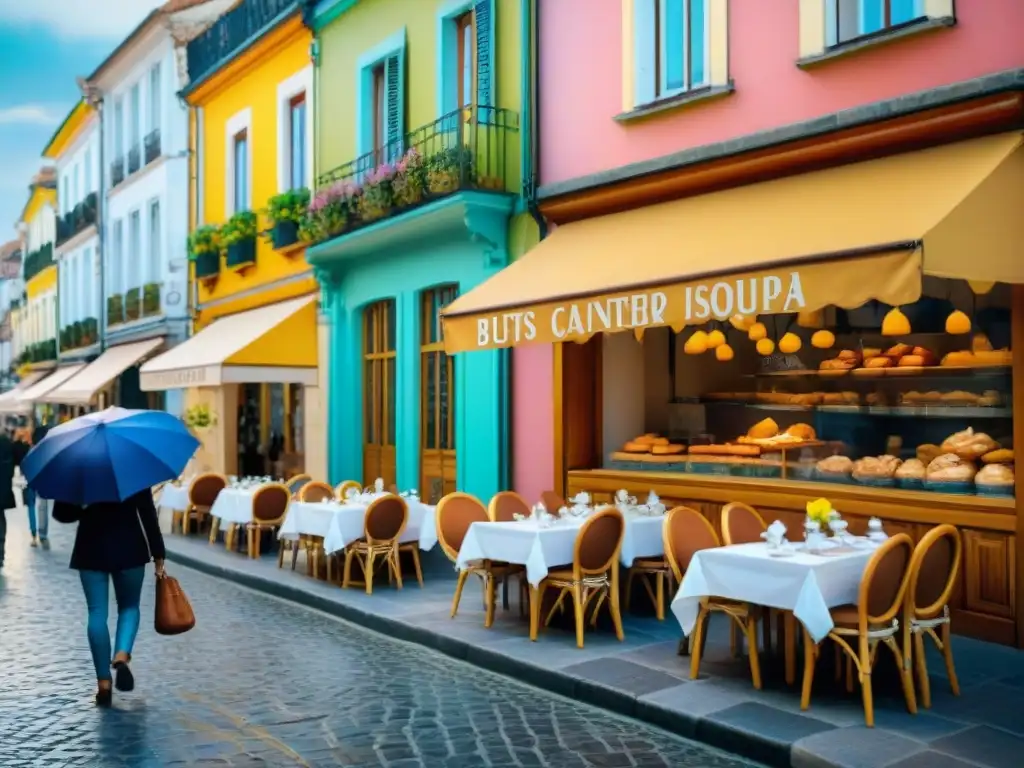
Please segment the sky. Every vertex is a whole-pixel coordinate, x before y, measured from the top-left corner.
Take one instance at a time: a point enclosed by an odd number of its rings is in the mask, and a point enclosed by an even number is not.
[[[0,243],[16,237],[14,226],[27,199],[29,181],[42,165],[41,150],[81,96],[75,77],[89,75],[146,15],[164,0],[0,0],[0,105]]]

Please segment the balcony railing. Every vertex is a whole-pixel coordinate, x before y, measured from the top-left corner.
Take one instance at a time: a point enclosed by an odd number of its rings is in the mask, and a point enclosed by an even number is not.
[[[107,326],[113,326],[125,322],[124,303],[124,297],[120,294],[115,294],[107,297]]]
[[[26,282],[30,280],[38,274],[55,263],[53,256],[53,243],[48,243],[39,249],[30,253],[25,257],[24,264],[24,279]]]
[[[468,107],[444,116],[407,134],[403,139],[390,142],[382,148],[365,154],[322,175],[318,182],[318,197],[340,203],[343,226],[327,226],[331,231],[319,233],[322,239],[339,235],[464,190],[472,190],[503,193],[510,191],[508,157],[515,147],[518,117],[513,111],[492,107]]]
[[[129,151],[127,157],[127,174],[130,175],[138,171],[141,166],[141,160],[140,149],[138,145],[134,145]]]
[[[86,196],[84,200],[57,220],[57,233],[56,242],[59,246],[91,225],[96,224],[97,220],[97,194],[93,192]]]
[[[115,187],[123,181],[125,177],[124,162],[124,158],[118,158],[112,161],[110,168],[111,187]]]
[[[76,321],[62,329],[59,334],[60,350],[65,351],[88,347],[98,342],[99,338],[98,331],[98,322],[96,318],[88,318],[84,320]]]
[[[161,137],[159,129],[155,129],[146,136],[144,140],[144,163],[147,165],[157,159],[161,154]]]
[[[298,0],[243,0],[242,4],[222,17],[211,27],[187,44],[187,57],[188,71],[192,82],[198,82],[236,51],[255,37],[271,22],[286,12],[298,8]]]

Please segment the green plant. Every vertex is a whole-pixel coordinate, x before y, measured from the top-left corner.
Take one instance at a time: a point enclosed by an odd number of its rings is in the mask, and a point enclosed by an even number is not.
[[[428,179],[428,167],[421,153],[414,147],[409,150],[397,164],[397,173],[391,184],[394,202],[397,206],[410,206],[421,202],[427,189]]]
[[[142,311],[145,316],[153,315],[159,313],[161,301],[160,292],[160,283],[148,283],[143,286]]]
[[[139,319],[141,311],[141,289],[137,288],[133,288],[125,294],[124,303],[124,312],[126,320],[131,321]]]
[[[338,181],[318,191],[312,199],[308,207],[306,220],[300,224],[299,237],[304,242],[318,242],[336,236],[344,231],[356,210],[361,188],[349,181]]]
[[[435,194],[443,194],[451,192],[472,181],[473,157],[468,147],[461,145],[446,149],[431,157],[427,163],[428,167],[427,175],[429,191]]]
[[[256,213],[251,211],[241,211],[233,215],[220,229],[220,244],[225,249],[243,241],[256,239],[258,227]]]
[[[310,202],[310,193],[308,189],[294,189],[274,196],[270,198],[265,214],[271,226],[283,222],[293,222],[301,225],[307,214],[307,210]]]
[[[205,403],[200,403],[188,408],[182,416],[182,420],[189,429],[204,429],[217,425],[217,420],[216,415]]]
[[[363,182],[361,193],[358,199],[358,206],[360,217],[365,222],[373,221],[386,216],[394,205],[394,193],[392,187],[392,183],[397,174],[396,167],[390,164],[384,164],[367,174]]]
[[[123,298],[121,294],[116,294],[107,297],[107,325],[114,325],[124,321]]]
[[[212,253],[218,253],[222,250],[220,227],[213,225],[205,225],[197,228],[188,236],[188,250],[189,258],[193,260],[202,255]]]

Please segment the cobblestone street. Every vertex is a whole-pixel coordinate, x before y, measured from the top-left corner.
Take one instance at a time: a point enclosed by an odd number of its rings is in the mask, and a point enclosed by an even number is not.
[[[94,688],[84,628],[84,603],[76,573],[67,568],[73,530],[56,526],[52,550],[29,549],[25,522],[10,510],[6,563],[0,570],[0,764],[5,768],[53,766],[169,766],[173,765],[463,767],[550,766],[557,768],[604,766],[735,768],[752,765],[660,731],[540,691],[422,649],[170,564],[192,601],[198,618],[198,628],[181,637],[159,637],[152,630],[152,583],[144,587],[143,624],[135,651],[136,692],[116,696],[113,710],[98,710],[92,703]]]

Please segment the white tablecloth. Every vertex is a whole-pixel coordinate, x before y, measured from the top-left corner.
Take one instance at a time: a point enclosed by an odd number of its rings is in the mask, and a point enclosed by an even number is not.
[[[690,634],[694,627],[701,598],[712,596],[738,600],[758,605],[791,611],[816,641],[821,641],[834,626],[828,609],[846,604],[855,604],[863,571],[874,550],[870,548],[859,548],[852,552],[832,556],[816,555],[798,552],[787,558],[770,557],[766,543],[753,543],[703,550],[696,553],[687,569],[678,593],[672,603],[672,609],[685,634]]]
[[[365,516],[367,504],[355,502],[344,504],[333,502],[314,503],[293,501],[289,506],[285,520],[279,532],[279,538],[294,539],[301,535],[319,536],[323,538],[325,551],[329,554],[343,550],[347,545],[363,537]],[[401,539],[401,543],[418,542],[421,550],[429,550],[437,544],[435,507],[413,500],[406,499],[409,513],[408,522]]]
[[[211,509],[211,516],[220,519],[222,525],[226,523],[246,524],[252,521],[252,499],[258,487],[248,489],[230,488],[225,488],[220,491]]]
[[[168,483],[162,488],[157,506],[159,508],[164,508],[176,511],[184,511],[188,508],[189,500],[189,490],[188,486],[179,487]]]
[[[528,581],[536,587],[552,567],[572,564],[576,537],[585,518],[558,521],[545,529],[533,521],[473,523],[467,532],[457,559],[457,567],[462,568],[472,561],[488,559],[526,566]],[[627,516],[620,562],[628,567],[636,557],[663,555],[662,527],[665,517]]]

